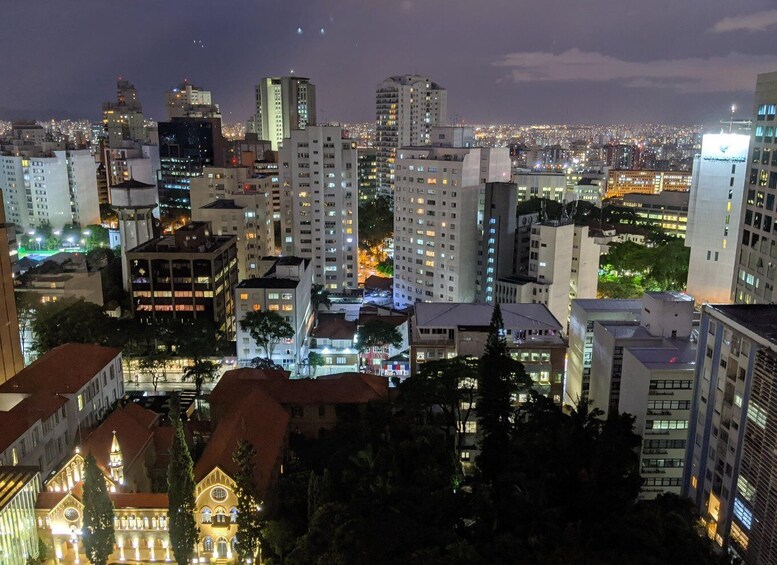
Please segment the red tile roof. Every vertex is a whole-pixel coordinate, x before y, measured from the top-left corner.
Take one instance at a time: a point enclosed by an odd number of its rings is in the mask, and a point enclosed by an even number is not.
[[[258,381],[273,380],[286,381],[290,378],[287,371],[246,368],[227,370],[219,380],[209,396],[209,401],[211,405],[215,404],[224,406],[229,405],[244,397],[248,390],[253,390],[254,384]]]
[[[255,390],[244,393],[243,398],[232,406],[225,418],[220,421],[204,452],[196,464],[194,470],[195,480],[200,481],[217,466],[234,478],[238,468],[232,459],[233,454],[240,440],[245,439],[253,445],[257,453],[255,460],[255,479],[260,492],[263,496],[270,488],[273,476],[281,459],[285,445],[289,415],[275,400],[260,390]]]
[[[121,353],[120,349],[106,347],[90,344],[69,343],[54,348],[0,386],[0,393],[18,392],[37,393],[74,394],[84,386],[107,365]]]
[[[360,314],[359,321],[359,326],[365,326],[368,322],[378,320],[391,325],[397,327],[408,321],[408,317],[403,315],[390,315],[368,314]]]
[[[63,397],[53,394],[36,394],[27,397],[20,401],[8,411],[0,411],[0,452],[5,450],[18,440],[37,420],[45,420],[66,404],[67,400]]]
[[[55,492],[43,491],[38,494],[36,502],[36,508],[43,509],[54,509],[68,494],[68,492]]]
[[[356,321],[349,321],[345,319],[345,314],[341,313],[320,313],[318,317],[318,323],[311,333],[312,337],[318,338],[342,340],[353,340],[357,330],[358,325]]]
[[[153,429],[158,419],[158,415],[133,403],[118,407],[88,436],[81,446],[81,452],[85,455],[92,453],[103,470],[108,471],[109,457],[114,430],[116,435],[122,454],[125,470],[131,468],[136,459],[141,455],[153,439]]]
[[[114,504],[114,508],[127,509],[135,508],[140,509],[168,509],[168,495],[165,493],[113,493],[109,495]]]

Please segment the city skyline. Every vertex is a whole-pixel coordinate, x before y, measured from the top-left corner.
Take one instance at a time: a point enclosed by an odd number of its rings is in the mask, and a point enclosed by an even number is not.
[[[238,0],[217,11],[204,1],[161,5],[143,2],[121,7],[88,1],[78,3],[55,19],[44,17],[53,4],[45,1],[4,7],[4,24],[0,24],[7,45],[0,71],[16,80],[7,83],[0,98],[0,118],[95,117],[118,74],[135,83],[150,118],[164,118],[164,93],[185,78],[210,90],[228,122],[243,122],[252,114],[255,84],[263,76],[295,74],[309,77],[319,85],[319,122],[373,120],[374,88],[389,75],[406,72],[427,74],[451,92],[449,114],[452,122],[479,123],[619,123],[641,121],[673,123],[705,123],[726,112],[732,103],[749,113],[756,74],[777,67],[770,30],[777,24],[777,12],[754,0],[743,2],[735,9],[721,1],[707,2],[703,14],[692,7],[668,3],[663,8],[629,1],[615,9],[609,0],[577,5],[556,0],[537,9],[494,0],[489,11],[474,3],[446,2],[444,11],[439,0],[360,3],[326,1],[303,7],[299,2],[264,5]],[[35,21],[43,41],[25,42],[20,21]],[[116,25],[102,25],[113,20],[138,41],[116,41]],[[374,41],[391,31],[392,42]],[[446,40],[458,28],[460,40]],[[94,49],[97,44],[111,45],[111,49]],[[656,41],[656,37],[672,37],[672,41]]]

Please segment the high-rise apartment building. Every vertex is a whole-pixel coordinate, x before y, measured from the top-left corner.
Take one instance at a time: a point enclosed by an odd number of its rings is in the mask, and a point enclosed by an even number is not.
[[[61,145],[53,147],[48,142],[41,146],[22,144],[3,145],[0,154],[0,184],[4,189],[3,194],[7,220],[21,230],[27,231],[49,222],[55,229],[60,229],[67,224],[84,225],[100,223],[99,200],[96,176],[96,164],[89,150],[71,150]]]
[[[685,244],[690,250],[687,291],[699,303],[728,303],[731,299],[731,292],[737,258],[737,250],[734,244],[739,233],[748,157],[749,135],[729,133],[703,135],[701,152],[694,160]]]
[[[377,185],[379,190],[388,191],[392,189],[395,175],[394,168],[397,150],[401,147],[417,147],[433,143],[432,127],[447,125],[447,91],[427,77],[415,75],[400,75],[390,77],[381,83],[376,89],[376,133],[375,146],[377,150]]]
[[[218,104],[213,103],[211,92],[200,87],[185,82],[167,93],[166,100],[167,111],[169,119],[178,118],[214,118],[221,119],[221,114]]]
[[[24,362],[21,349],[19,329],[15,299],[8,230],[14,228],[6,224],[3,203],[0,198],[0,384],[8,380],[24,367]]]
[[[774,487],[777,477],[774,459],[777,452],[777,420],[774,416],[777,397],[777,343],[774,330],[777,325],[777,305],[705,305],[702,310],[690,424],[688,436],[689,445],[683,480],[684,494],[691,498],[709,537],[743,559],[745,565],[759,565],[777,563],[777,524],[774,519],[777,495]]]
[[[284,254],[312,259],[314,283],[323,285],[332,292],[357,288],[358,262],[358,165],[356,142],[345,138],[343,128],[336,126],[309,126],[303,130],[293,130],[290,137],[284,140],[279,155],[281,186],[282,227],[281,244]]]
[[[419,301],[473,302],[476,298],[477,262],[481,237],[478,219],[480,196],[487,182],[505,182],[511,173],[508,148],[483,148],[462,145],[462,140],[469,138],[469,128],[448,127],[432,129],[433,144],[425,147],[403,147],[397,150],[394,202],[394,303],[396,308],[403,308]]]
[[[103,104],[103,126],[109,147],[119,147],[122,141],[138,141],[146,143],[151,142],[151,132],[146,126],[139,97],[134,85],[126,80],[121,79],[117,80],[117,102],[107,102]]]
[[[750,148],[750,163],[742,206],[743,210],[737,245],[738,263],[735,268],[734,293],[734,302],[749,304],[773,303],[775,299],[774,287],[777,282],[777,240],[772,233],[777,227],[777,214],[775,200],[777,193],[777,129],[775,122],[777,114],[777,72],[758,75],[756,87],[752,137]]]
[[[368,201],[375,198],[377,191],[377,150],[373,147],[358,147],[358,169],[359,191],[359,199],[362,201]]]
[[[310,79],[303,77],[292,76],[288,77],[265,77],[256,86],[256,114],[253,121],[253,126],[260,138],[271,142],[273,150],[277,151],[285,138],[289,138],[293,130],[304,129],[309,125],[316,125],[316,90]]]

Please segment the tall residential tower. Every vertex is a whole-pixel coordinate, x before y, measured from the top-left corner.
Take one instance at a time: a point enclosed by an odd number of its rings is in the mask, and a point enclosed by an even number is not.
[[[447,124],[447,91],[427,77],[415,75],[400,75],[390,77],[381,83],[376,90],[376,137],[378,178],[377,183],[378,189],[384,192],[393,189],[396,152],[399,147],[428,145],[432,143],[431,131],[433,127]]]
[[[316,102],[315,87],[308,78],[290,76],[292,77],[264,77],[256,86],[256,114],[253,121],[253,127],[261,139],[270,141],[272,145],[272,150],[277,151],[284,138],[289,138],[292,130],[303,129],[308,125],[314,125],[316,121]]]

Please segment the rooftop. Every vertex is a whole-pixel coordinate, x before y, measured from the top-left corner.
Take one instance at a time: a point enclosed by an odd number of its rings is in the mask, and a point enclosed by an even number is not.
[[[574,299],[572,302],[572,307],[578,307],[586,311],[631,311],[640,312],[642,308],[642,301],[638,299]]]
[[[148,184],[137,180],[133,178],[131,179],[117,184],[113,184],[111,188],[118,189],[143,189],[152,188],[155,190],[157,189],[156,185]]]
[[[695,348],[676,349],[665,347],[628,347],[627,350],[644,366],[650,369],[657,370],[691,370],[695,369],[696,352]]]
[[[743,326],[777,346],[777,305],[764,304],[762,305],[705,305],[705,308],[715,311]]]
[[[236,204],[234,199],[219,199],[212,202],[201,207],[203,209],[231,209],[242,210],[244,206],[240,206]]]
[[[415,306],[415,324],[420,327],[456,327],[460,326],[475,327],[488,327],[493,313],[493,306],[486,304],[448,303],[438,302],[418,302]],[[561,331],[561,325],[544,304],[512,303],[506,303],[500,305],[505,328],[515,329]]]
[[[341,340],[350,340],[352,341],[357,331],[358,323],[354,321],[345,320],[345,313],[320,313],[318,317],[318,323],[311,333],[311,337],[317,338]]]
[[[6,382],[0,385],[0,393],[20,393],[75,394],[114,359],[121,354],[121,350],[92,344],[69,343],[57,347],[51,350]]]

